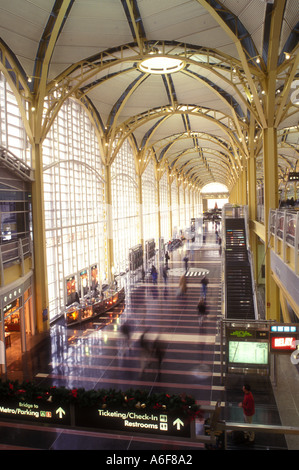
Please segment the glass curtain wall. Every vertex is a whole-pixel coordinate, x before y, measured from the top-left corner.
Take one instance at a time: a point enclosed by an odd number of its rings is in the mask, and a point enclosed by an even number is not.
[[[142,176],[142,190],[143,212],[143,234],[144,240],[153,239],[158,243],[157,216],[156,186],[156,182],[154,168],[154,164],[151,159],[148,165]]]
[[[172,236],[174,237],[178,236],[179,232],[179,215],[178,194],[178,190],[177,181],[175,178],[171,185],[171,196],[172,224]]]
[[[138,194],[137,177],[133,152],[129,142],[125,140],[111,166],[111,182],[112,204],[113,245],[113,253],[115,273],[125,272],[128,266],[129,249],[137,245],[140,239],[140,231],[138,215]]]
[[[26,335],[34,332],[35,327],[33,319],[32,294],[32,279],[31,275],[24,280],[24,276],[20,276],[20,269],[16,269],[20,263],[18,244],[22,239],[23,257],[31,256],[32,219],[31,200],[31,182],[26,182],[13,170],[6,167],[0,162],[0,248],[4,270],[9,265],[11,280],[4,284],[1,277],[0,302],[2,309],[2,319],[5,323],[5,329],[11,342],[11,347],[6,348],[2,358],[5,365],[15,364],[22,352],[26,351]],[[0,146],[9,153],[9,157],[16,157],[15,162],[16,166],[21,162],[31,168],[32,164],[31,153],[31,146],[25,130],[17,100],[3,73],[0,71]]]
[[[179,207],[180,213],[180,228],[184,230],[186,227],[186,213],[185,202],[184,189],[183,184],[180,184],[179,189],[179,195],[180,209]]]
[[[45,224],[47,260],[48,286],[50,321],[59,315],[66,305],[66,279],[74,275],[77,293],[81,294],[80,273],[87,271],[84,280],[88,288],[91,284],[91,267],[96,265],[98,273],[105,271],[105,244],[104,195],[103,167],[98,146],[97,137],[87,114],[82,106],[74,100],[68,100],[61,108],[43,144],[44,192]]]
[[[31,167],[31,149],[22,120],[17,101],[13,92],[7,82],[2,72],[0,72],[0,145],[14,154],[19,159],[26,164]]]
[[[159,182],[160,198],[159,205],[160,203],[160,214],[161,236],[166,243],[170,238],[171,236],[169,228],[169,212],[168,189],[168,181],[167,174],[165,171]]]
[[[190,227],[191,223],[191,196],[189,188],[187,184],[185,187],[185,191],[186,209],[186,227]]]

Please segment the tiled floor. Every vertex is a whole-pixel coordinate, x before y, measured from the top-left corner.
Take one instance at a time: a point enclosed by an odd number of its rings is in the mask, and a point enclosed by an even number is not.
[[[221,316],[221,260],[215,240],[214,232],[210,232],[205,245],[190,253],[187,295],[177,299],[177,290],[180,276],[184,271],[183,259],[185,252],[181,248],[172,253],[167,283],[159,276],[157,285],[153,285],[149,280],[132,284],[127,283],[127,292],[125,304],[116,308],[106,319],[105,327],[99,320],[76,328],[66,328],[61,320],[52,326],[50,336],[23,357],[23,361],[13,361],[8,371],[8,377],[12,379],[23,378],[33,379],[39,383],[85,389],[110,388],[125,390],[132,388],[144,389],[152,393],[159,391],[174,393],[188,392],[202,405],[214,404],[219,400],[223,405],[223,419],[243,422],[243,418],[237,405],[242,398],[242,377],[238,377],[227,387],[220,383],[220,347],[218,343],[218,321]],[[88,430],[38,427],[32,424],[18,424],[0,422],[0,449],[79,449],[132,450],[136,449],[165,450],[204,449],[203,444],[138,434],[124,436],[109,432],[92,432]],[[280,423],[279,415],[269,379],[254,380],[253,387],[257,406],[256,421],[267,424]],[[151,341],[158,335],[165,345],[166,350],[160,374],[155,361],[141,374],[141,351],[138,339],[146,329]],[[203,270],[208,271],[209,284],[207,298],[208,314],[199,325],[196,307],[201,293],[200,274]],[[286,449],[285,438],[258,434],[254,448]],[[129,351],[120,331],[120,325],[129,320],[133,329],[133,343]]]

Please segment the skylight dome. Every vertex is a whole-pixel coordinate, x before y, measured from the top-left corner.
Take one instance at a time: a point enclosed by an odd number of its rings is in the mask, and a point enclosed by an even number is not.
[[[156,55],[146,59],[140,62],[139,66],[140,70],[147,73],[158,74],[168,74],[176,72],[180,70],[185,66],[184,62],[180,59],[178,59],[161,55]]]

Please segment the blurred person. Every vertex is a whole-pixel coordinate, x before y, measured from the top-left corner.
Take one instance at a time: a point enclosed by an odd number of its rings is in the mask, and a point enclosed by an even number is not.
[[[188,268],[188,263],[189,259],[186,254],[183,259],[183,260],[185,264],[185,271],[187,274]]]
[[[203,317],[206,313],[206,305],[205,300],[202,296],[202,299],[201,297],[197,306],[198,314],[199,325],[201,328],[203,320]]]
[[[183,274],[180,279],[179,284],[178,290],[177,293],[177,297],[181,297],[184,296],[187,291],[187,283],[186,276],[187,275]]]
[[[141,349],[140,362],[140,377],[144,372],[146,367],[147,367],[151,357],[152,353],[151,345],[147,335],[148,331],[149,330],[145,330],[141,335],[139,340],[139,344]]]
[[[128,322],[130,321],[127,321],[121,325],[120,330],[121,333],[125,339],[126,342],[124,346],[123,344],[123,352],[125,352],[126,347],[126,345],[129,350],[131,349],[132,335],[132,329],[133,331],[132,325]]]
[[[167,282],[168,273],[167,275],[167,269],[166,265],[165,265],[162,270],[162,274],[164,281],[165,285]]]
[[[157,282],[157,279],[158,275],[156,267],[153,265],[152,264],[151,273],[152,279],[154,284],[158,283]]]
[[[219,253],[221,256],[222,252],[222,239],[220,235],[218,239],[219,249]]]
[[[168,264],[168,262],[170,258],[168,251],[166,251],[165,256],[165,263],[166,269],[169,269]]]
[[[161,370],[161,366],[165,353],[165,346],[164,344],[159,337],[157,337],[154,342],[153,347],[153,356],[157,359],[158,365],[158,373],[160,376]]]

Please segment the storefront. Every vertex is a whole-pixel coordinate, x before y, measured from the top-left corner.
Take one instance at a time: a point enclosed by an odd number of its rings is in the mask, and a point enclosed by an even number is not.
[[[0,289],[0,310],[1,314],[0,321],[0,346],[1,344],[0,354],[2,373],[6,372],[8,368],[15,367],[19,363],[23,353],[28,350],[28,338],[35,333],[35,325],[33,319],[33,299],[32,295],[33,289],[32,285],[33,277],[31,272],[26,277],[17,282],[5,289],[5,287]]]

